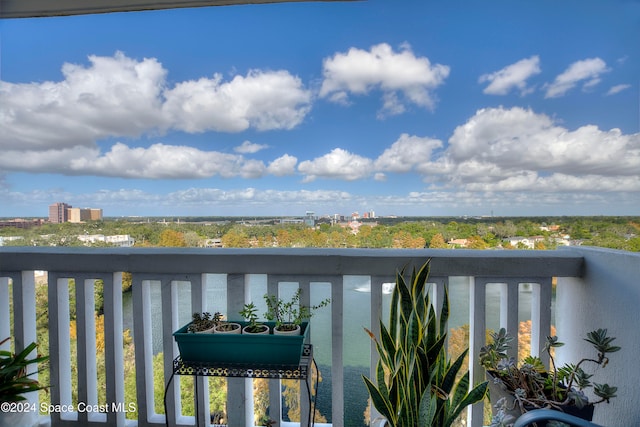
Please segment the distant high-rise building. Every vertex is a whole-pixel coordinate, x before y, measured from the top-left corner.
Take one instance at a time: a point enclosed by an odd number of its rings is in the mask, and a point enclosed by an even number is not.
[[[102,220],[102,209],[90,208],[73,208],[72,206],[65,203],[58,202],[49,206],[49,221],[52,223],[59,223],[70,222],[77,223],[87,221],[98,220]]]
[[[72,207],[65,203],[58,202],[53,204],[49,206],[49,222],[54,223],[63,223],[68,221],[68,210]]]
[[[304,222],[306,225],[311,227],[315,226],[315,222],[316,218],[315,217],[315,213],[311,211],[306,211]]]
[[[102,209],[99,209],[91,208],[90,211],[90,220],[102,220],[102,214],[103,216]]]
[[[68,208],[68,221],[71,222],[76,223],[94,220],[98,220],[102,219],[102,209],[80,208]]]

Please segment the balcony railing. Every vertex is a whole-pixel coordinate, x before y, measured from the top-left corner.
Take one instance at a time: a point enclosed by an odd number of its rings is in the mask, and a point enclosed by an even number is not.
[[[580,339],[587,331],[607,326],[623,348],[603,374],[607,381],[618,386],[618,398],[596,411],[596,421],[609,425],[635,425],[640,418],[637,402],[640,391],[635,355],[640,347],[639,320],[640,288],[640,255],[592,248],[569,248],[556,251],[257,249],[137,249],[7,248],[0,248],[0,337],[13,336],[18,349],[36,340],[36,271],[47,272],[51,405],[72,405],[72,390],[77,389],[77,401],[97,406],[99,388],[104,387],[108,405],[124,403],[123,305],[122,272],[132,273],[132,333],[135,347],[136,421],[126,420],[124,411],[97,413],[82,411],[52,411],[40,419],[54,426],[114,426],[133,425],[154,427],[195,425],[195,418],[182,416],[179,382],[173,382],[167,395],[167,416],[155,413],[153,358],[153,311],[160,309],[163,362],[162,378],[166,384],[172,373],[172,362],[178,353],[172,334],[193,311],[211,311],[206,296],[214,280],[223,279],[227,313],[237,313],[246,301],[262,299],[263,292],[278,293],[282,283],[297,283],[308,303],[309,296],[321,289],[331,297],[329,322],[312,319],[313,331],[330,327],[331,424],[337,427],[345,426],[345,391],[344,358],[353,343],[345,338],[345,320],[356,309],[370,312],[369,326],[376,334],[384,306],[383,283],[393,282],[396,270],[406,266],[419,266],[428,258],[432,259],[430,281],[434,283],[433,295],[436,302],[441,301],[443,288],[454,280],[468,289],[468,305],[456,305],[457,317],[470,325],[470,369],[474,383],[484,380],[484,373],[477,363],[478,352],[484,341],[488,315],[496,315],[498,324],[516,332],[524,310],[532,321],[531,354],[539,354],[554,319],[561,340],[567,343],[557,358],[568,359],[585,348]],[[230,379],[228,383],[227,423],[232,427],[254,425],[250,380]],[[97,384],[95,304],[93,287],[97,280],[103,281],[104,303],[104,356],[105,384]],[[345,299],[344,285],[351,276],[371,284],[366,307],[351,307]],[[200,419],[209,419],[208,382],[197,378]],[[280,383],[270,379],[270,415],[281,413]],[[75,282],[76,349],[70,335],[70,279]],[[482,426],[483,406],[477,405],[469,409],[469,426]],[[498,308],[487,309],[487,288],[498,294]],[[72,369],[69,363],[72,352],[77,350],[77,384],[72,384]],[[191,291],[189,311],[179,305],[183,289]],[[376,357],[374,347],[368,344],[357,352],[370,352],[369,365],[375,367]],[[527,292],[531,307],[522,307],[522,292]],[[159,301],[153,301],[151,289],[159,284]],[[302,405],[302,419],[306,419],[309,405]],[[554,300],[552,284],[557,278],[557,288]],[[262,287],[251,284],[258,276]]]

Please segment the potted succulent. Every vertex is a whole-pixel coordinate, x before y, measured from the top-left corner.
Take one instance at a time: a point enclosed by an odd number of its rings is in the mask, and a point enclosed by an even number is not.
[[[470,390],[469,371],[462,372],[463,363],[468,350],[466,350],[454,360],[449,359],[445,348],[449,303],[447,291],[438,315],[430,298],[427,285],[430,259],[417,271],[413,271],[410,283],[405,282],[404,271],[396,273],[396,285],[393,291],[388,326],[380,321],[380,338],[376,338],[372,331],[366,330],[376,346],[379,357],[375,380],[363,377],[373,405],[384,418],[384,424],[390,427],[423,426],[450,427],[467,406],[483,400],[487,391],[487,381],[477,385]]]
[[[258,322],[258,317],[257,313],[258,309],[254,303],[248,303],[243,306],[243,310],[238,313],[246,320],[250,323],[242,328],[242,333],[259,334],[269,334],[269,327],[266,325]]]
[[[201,313],[195,312],[192,316],[192,321],[187,328],[187,331],[193,333],[213,333],[214,327],[220,324],[222,320],[222,316],[221,313],[217,312],[212,316],[210,313],[206,312]]]
[[[37,421],[38,411],[34,404],[29,403],[25,394],[47,388],[35,379],[29,377],[33,374],[27,373],[28,366],[46,361],[48,356],[37,355],[33,358],[28,357],[37,347],[37,343],[31,343],[18,353],[2,350],[0,352],[0,402],[4,408],[0,413],[0,426],[33,426]],[[10,338],[6,338],[0,344],[7,342]],[[4,410],[6,404],[10,410]]]
[[[214,327],[214,333],[219,334],[241,334],[242,330],[242,326],[238,323],[234,322],[221,322]]]
[[[507,352],[513,339],[503,327],[496,333],[491,334],[492,341],[482,348],[479,355],[481,364],[486,368],[490,383],[490,392],[493,411],[492,427],[504,427],[512,425],[519,415],[530,410],[542,408],[559,410],[590,421],[593,415],[594,405],[603,402],[607,402],[616,395],[617,388],[604,384],[591,383],[592,374],[588,374],[583,368],[589,363],[604,367],[609,363],[608,354],[619,351],[620,347],[612,345],[616,337],[609,337],[606,329],[599,329],[588,333],[585,340],[593,346],[596,352],[595,356],[584,357],[575,364],[567,364],[557,368],[551,349],[563,346],[556,336],[547,337],[545,349],[550,359],[550,370],[546,368],[539,357],[528,356],[518,364],[515,359],[508,356]],[[590,402],[584,391],[591,388],[597,400]]]
[[[264,296],[267,306],[267,311],[264,316],[269,320],[275,322],[274,334],[291,334],[296,335],[300,334],[302,321],[310,319],[313,315],[314,311],[326,306],[330,303],[330,297],[322,301],[317,305],[311,306],[300,305],[301,288],[299,288],[289,301],[285,301],[273,295],[265,294]]]

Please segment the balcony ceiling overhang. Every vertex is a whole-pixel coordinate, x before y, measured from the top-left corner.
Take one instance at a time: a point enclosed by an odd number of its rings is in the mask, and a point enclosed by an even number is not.
[[[78,15],[117,12],[152,10],[199,7],[236,5],[273,3],[309,1],[310,0],[0,0],[0,18],[21,18],[44,17]],[[326,2],[347,1],[351,0],[313,0]]]

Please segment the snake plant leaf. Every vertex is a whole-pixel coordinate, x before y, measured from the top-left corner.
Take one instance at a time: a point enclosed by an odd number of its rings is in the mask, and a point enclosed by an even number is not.
[[[414,268],[414,273],[412,279],[412,284],[413,298],[417,300],[419,296],[424,294],[424,289],[427,283],[427,281],[430,271],[430,264],[431,260],[430,259],[421,266],[416,276]]]
[[[407,320],[409,316],[413,310],[413,301],[411,295],[411,293],[407,287],[403,277],[399,275],[394,291],[397,291],[399,294],[400,310],[400,316]]]
[[[423,330],[423,326],[420,321],[421,319],[413,311],[408,320],[407,331],[405,336],[404,345],[405,348],[414,348],[419,346],[422,338]]]
[[[463,400],[467,394],[469,390],[469,373],[468,371],[463,375],[462,375],[455,386],[455,388],[452,393],[451,406],[453,408],[457,408]]]
[[[440,336],[433,344],[432,346],[428,348],[426,353],[428,359],[431,363],[437,359],[440,355],[443,350],[446,340],[446,336]]]
[[[381,323],[380,333],[382,353],[380,353],[385,355],[385,363],[390,364],[395,358],[398,350],[396,346],[396,342],[393,338],[391,334],[384,324]]]
[[[455,363],[451,364],[447,370],[442,383],[440,386],[446,393],[450,393],[452,390],[455,383],[456,377],[462,366],[465,357],[469,349],[465,349],[454,362]]]
[[[457,407],[452,407],[450,412],[445,421],[443,427],[447,427],[452,425],[455,420],[466,407],[472,404],[482,401],[486,397],[488,389],[488,382],[486,381],[475,387],[461,400]]]
[[[426,323],[426,344],[427,348],[433,347],[438,339],[439,335],[437,333],[439,329],[437,326],[438,321],[436,316],[435,311],[431,305],[428,311],[428,315]]]
[[[384,368],[384,364],[379,361],[377,365],[376,372],[376,380],[378,385],[378,389],[383,398],[389,401],[389,391],[385,382],[385,378],[386,374]]]
[[[397,327],[399,320],[398,310],[399,302],[399,292],[398,288],[401,286],[405,286],[404,281],[400,272],[396,272],[396,284],[393,290],[391,298],[390,312],[389,319],[389,325],[391,337],[394,341],[397,339]]]
[[[434,425],[434,421],[437,413],[438,407],[438,401],[436,395],[432,395],[429,393],[424,393],[424,394],[420,403],[419,414],[419,426],[430,426]]]
[[[448,325],[448,321],[450,314],[449,296],[448,289],[445,285],[444,289],[444,293],[443,300],[440,313],[440,320],[439,318],[440,326],[440,334],[442,335],[446,334]]]
[[[389,423],[389,427],[396,427],[394,412],[387,399],[382,396],[378,389],[367,377],[363,376],[363,379],[367,388],[372,401],[373,406],[378,410],[382,416],[384,416]]]

